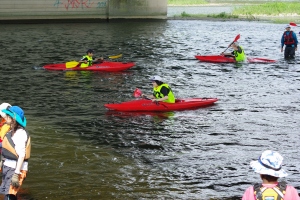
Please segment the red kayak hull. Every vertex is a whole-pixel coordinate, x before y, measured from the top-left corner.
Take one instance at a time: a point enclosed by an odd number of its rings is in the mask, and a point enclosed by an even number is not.
[[[232,57],[228,57],[220,55],[196,55],[195,58],[203,62],[221,63],[234,63],[236,62],[234,58]]]
[[[42,67],[45,69],[48,70],[72,71],[97,71],[114,72],[126,70],[136,65],[135,64],[134,62],[116,62],[104,61],[104,62],[97,64],[93,64],[92,66],[85,68],[76,67],[72,68],[66,68],[66,63],[49,64]]]
[[[191,98],[187,99],[176,99],[176,103],[170,103],[160,102],[156,103],[151,101],[151,100],[142,99],[118,103],[105,104],[104,106],[110,110],[123,111],[168,111],[179,110],[196,109],[196,108],[208,106],[214,104],[219,99],[215,98]]]
[[[233,57],[229,57],[221,55],[196,55],[195,58],[203,62],[220,63],[236,63],[235,59]],[[273,63],[277,61],[275,60],[274,60],[263,58],[248,58],[247,56],[247,62],[250,63]]]

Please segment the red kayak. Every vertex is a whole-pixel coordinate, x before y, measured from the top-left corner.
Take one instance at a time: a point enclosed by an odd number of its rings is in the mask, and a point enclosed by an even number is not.
[[[196,55],[195,58],[203,62],[221,63],[236,63],[235,59],[232,57],[225,56],[223,55]],[[263,58],[249,58],[247,57],[248,64],[249,63],[273,63],[277,61],[275,60],[274,60]]]
[[[66,68],[66,63],[49,64],[42,67],[45,69],[50,70],[57,70],[80,71],[98,71],[113,72],[126,70],[136,65],[135,64],[134,62],[118,62],[104,61],[104,62],[97,64],[97,63],[92,65],[92,66],[85,68],[76,67],[70,68]]]
[[[208,106],[214,104],[219,99],[215,98],[191,98],[187,99],[176,99],[175,103],[155,102],[150,101],[152,100],[142,99],[136,100],[119,103],[117,103],[105,104],[104,106],[110,110],[123,111],[168,111],[179,110],[194,109],[196,108]]]

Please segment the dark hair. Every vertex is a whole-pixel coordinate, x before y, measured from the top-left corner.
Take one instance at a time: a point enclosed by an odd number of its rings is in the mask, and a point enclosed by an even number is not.
[[[6,115],[11,118],[12,122],[11,120],[10,129],[11,130],[13,134],[20,128],[23,128],[14,118],[9,115]]]
[[[162,84],[163,84],[163,82],[156,80],[155,81],[158,86]]]
[[[278,180],[280,178],[272,176],[271,175],[261,174],[261,178],[264,179],[265,179],[270,182],[273,182]]]
[[[92,49],[88,49],[86,53],[88,54],[89,53],[94,53],[94,50]]]

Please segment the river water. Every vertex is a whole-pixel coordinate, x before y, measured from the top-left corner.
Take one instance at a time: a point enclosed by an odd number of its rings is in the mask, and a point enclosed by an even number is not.
[[[261,152],[267,149],[279,151],[284,157],[284,167],[290,174],[285,180],[300,190],[299,144],[300,98],[299,59],[295,61],[285,61],[280,50],[280,40],[285,25],[260,22],[184,20],[169,20],[167,21],[113,21],[109,23],[55,24],[11,24],[0,25],[2,40],[0,44],[1,57],[3,61],[0,68],[1,101],[21,106],[24,110],[28,121],[27,129],[31,135],[33,143],[28,176],[20,192],[20,199],[220,199],[239,199],[247,187],[259,180],[259,176],[249,168],[250,161],[258,158]],[[151,92],[149,77],[157,74],[161,75],[165,81],[171,85],[176,97],[216,97],[220,100],[213,106],[193,110],[163,113],[128,113],[110,112],[103,107],[105,103],[132,100],[134,88],[138,87],[147,94]],[[41,67],[48,63],[64,62],[80,58],[88,48],[95,48],[97,57],[123,53],[123,61],[136,61],[136,66],[128,71],[116,73],[46,71]],[[202,63],[193,58],[197,54],[217,54],[224,51],[237,34],[241,34],[240,42],[248,56],[278,59],[278,63],[268,64],[224,64]]]

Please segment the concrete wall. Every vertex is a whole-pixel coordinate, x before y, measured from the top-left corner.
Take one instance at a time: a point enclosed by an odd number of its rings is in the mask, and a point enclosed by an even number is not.
[[[83,19],[94,18],[98,19],[127,18],[152,18],[163,19],[167,17],[167,0],[0,0],[0,20],[13,20],[36,19]]]

